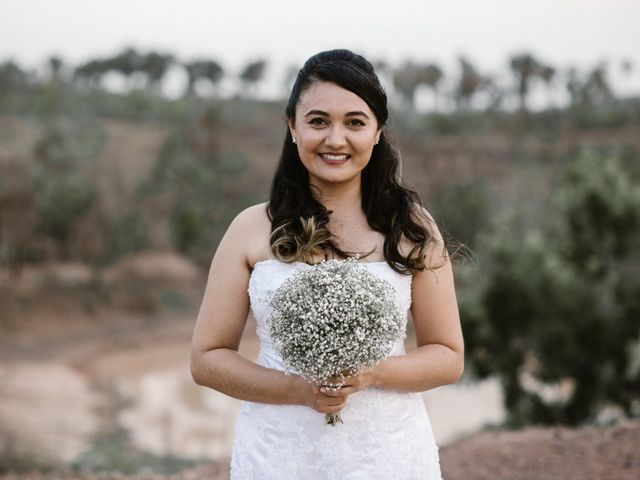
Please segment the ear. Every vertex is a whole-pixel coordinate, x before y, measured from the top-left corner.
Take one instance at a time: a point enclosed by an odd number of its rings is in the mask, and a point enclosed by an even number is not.
[[[290,130],[291,136],[295,138],[295,128],[294,123],[290,118],[287,122],[289,130]]]

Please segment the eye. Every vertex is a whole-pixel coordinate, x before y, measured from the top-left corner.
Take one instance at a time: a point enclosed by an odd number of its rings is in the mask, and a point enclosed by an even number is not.
[[[351,127],[360,127],[365,126],[365,122],[359,119],[352,119],[348,121],[347,125]]]
[[[313,126],[323,126],[327,124],[327,120],[321,117],[315,117],[311,119],[310,119],[308,123]]]

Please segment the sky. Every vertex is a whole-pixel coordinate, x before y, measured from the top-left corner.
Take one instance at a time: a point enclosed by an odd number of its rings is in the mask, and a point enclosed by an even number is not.
[[[201,57],[215,58],[232,71],[237,71],[250,60],[265,57],[270,60],[272,75],[292,64],[298,65],[317,51],[340,47],[350,48],[372,59],[383,59],[395,66],[406,60],[438,62],[445,68],[455,68],[457,55],[465,54],[483,71],[507,70],[507,56],[524,50],[531,51],[540,59],[561,68],[572,64],[585,69],[607,58],[612,66],[629,59],[640,69],[640,0],[455,0],[443,1],[395,0],[391,1],[361,0],[327,0],[308,2],[297,0],[250,1],[182,0],[111,0],[0,0],[0,61],[11,58],[23,65],[42,66],[49,55],[56,54],[74,65],[98,56],[108,56],[129,45],[145,50],[166,50],[185,60]]]

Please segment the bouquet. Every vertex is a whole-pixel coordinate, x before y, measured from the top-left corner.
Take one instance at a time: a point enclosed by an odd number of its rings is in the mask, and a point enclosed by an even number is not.
[[[268,321],[268,330],[275,350],[282,358],[288,373],[295,373],[314,383],[338,388],[344,384],[344,377],[372,367],[390,354],[394,345],[405,336],[405,320],[394,302],[395,290],[387,281],[376,276],[354,259],[325,261],[299,271],[286,280],[274,292],[270,302],[273,312]],[[343,422],[339,414],[326,414],[326,424],[335,425]]]

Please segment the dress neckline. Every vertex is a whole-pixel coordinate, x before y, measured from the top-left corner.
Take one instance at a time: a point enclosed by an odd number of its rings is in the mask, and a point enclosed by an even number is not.
[[[308,264],[305,262],[298,261],[292,262],[285,262],[281,260],[274,258],[270,258],[258,261],[254,264],[253,269],[255,269],[258,265],[273,262],[284,265],[301,265],[312,266],[315,264]],[[385,264],[388,265],[388,262],[384,261],[377,261],[373,262],[369,261],[358,261],[357,264],[360,265],[364,265],[368,264],[375,265]]]

